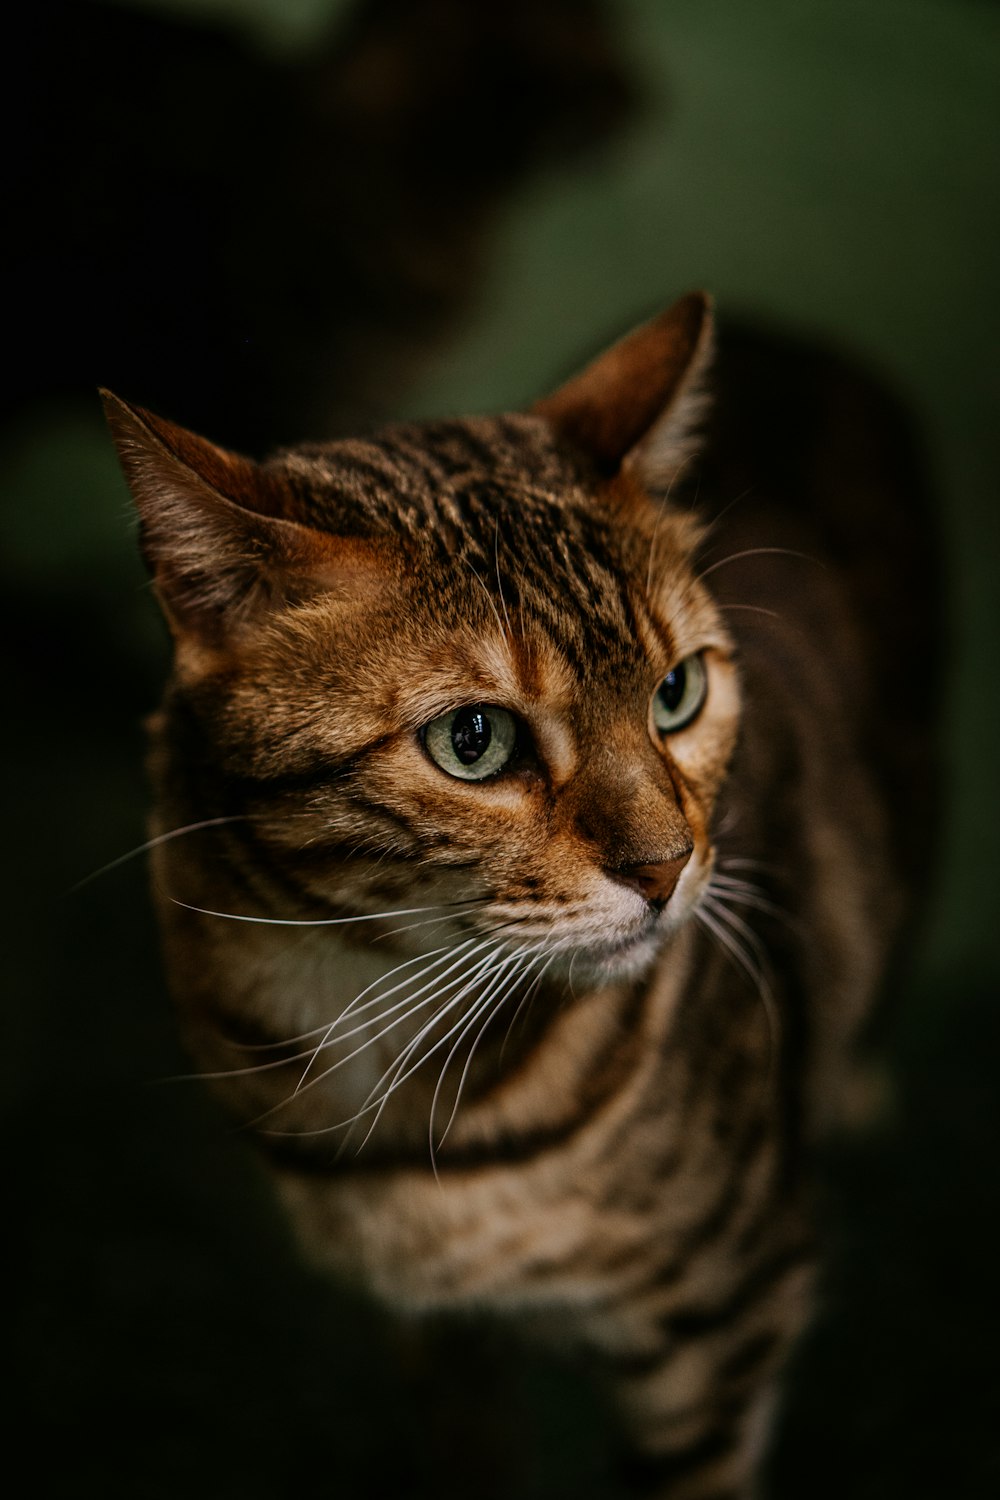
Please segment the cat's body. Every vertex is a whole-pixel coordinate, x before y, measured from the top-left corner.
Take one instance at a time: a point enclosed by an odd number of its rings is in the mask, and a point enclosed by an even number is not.
[[[830,531],[837,493],[856,482],[891,533],[905,513],[904,477],[884,456],[877,412],[816,422],[808,462],[755,466],[753,431],[735,468],[710,444],[707,535],[678,502],[655,500],[684,476],[708,342],[705,302],[690,297],[526,415],[393,429],[370,440],[290,451],[259,470],[138,411],[114,405],[111,418],[143,518],[145,547],[178,642],[176,674],[153,728],[155,874],[171,981],[191,1050],[242,1122],[254,1121],[283,1199],[316,1258],[408,1310],[477,1306],[555,1325],[603,1363],[651,1487],[676,1499],[745,1494],[765,1430],[776,1374],[808,1310],[813,1254],[805,1155],[835,1109],[851,1041],[868,1013],[897,936],[918,845],[910,822],[925,770],[916,709],[891,687],[900,649],[928,650],[903,619],[917,564],[871,581],[859,527]]]

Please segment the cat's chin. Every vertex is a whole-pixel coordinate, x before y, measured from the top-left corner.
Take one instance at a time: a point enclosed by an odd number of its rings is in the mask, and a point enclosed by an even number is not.
[[[605,984],[616,981],[637,979],[647,973],[662,952],[672,929],[657,923],[643,927],[634,934],[603,943],[591,944],[578,949],[564,967],[571,969],[574,980],[585,979],[594,984]]]

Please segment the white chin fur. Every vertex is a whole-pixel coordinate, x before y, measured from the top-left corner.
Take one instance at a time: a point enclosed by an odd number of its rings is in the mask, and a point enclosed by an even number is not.
[[[659,955],[672,929],[672,924],[658,923],[644,928],[632,937],[624,937],[612,942],[584,944],[568,952],[560,966],[567,974],[571,968],[574,976],[602,983],[639,977],[646,972]]]

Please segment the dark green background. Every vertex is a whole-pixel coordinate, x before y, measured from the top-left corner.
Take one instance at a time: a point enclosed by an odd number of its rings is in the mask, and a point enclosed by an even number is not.
[[[984,0],[621,0],[607,15],[635,91],[631,114],[604,146],[534,168],[492,217],[471,300],[384,403],[395,414],[485,409],[524,402],[629,324],[694,285],[712,289],[722,310],[781,326],[861,356],[907,401],[926,443],[944,529],[952,627],[943,675],[916,661],[899,664],[946,731],[946,845],[928,850],[937,892],[902,1005],[885,1041],[894,1104],[880,1128],[830,1151],[830,1266],[826,1312],[797,1364],[774,1466],[778,1496],[980,1496],[999,1487],[996,1267],[1000,1258],[997,953],[998,447],[997,187],[1000,9]],[[142,715],[155,703],[166,646],[135,552],[124,489],[91,386],[70,379],[14,397],[0,436],[4,521],[2,600],[11,652],[6,739],[5,1130],[9,1237],[18,1261],[5,1283],[14,1327],[15,1436],[28,1439],[34,1490],[42,1494],[273,1497],[321,1484],[335,1492],[494,1493],[463,1444],[466,1413],[445,1386],[438,1430],[417,1402],[423,1377],[370,1310],[333,1292],[300,1267],[246,1144],[217,1118],[193,1085],[156,1082],[182,1070],[161,985],[141,859],[68,894],[75,881],[143,841]],[[491,1440],[503,1450],[522,1426],[525,1456],[496,1461],[498,1494],[599,1494],[606,1455],[604,1430],[572,1373],[532,1361],[498,1397],[479,1368],[464,1382],[469,1409],[506,1404]],[[146,4],[149,16],[169,11],[257,56],[306,57],[347,15],[345,4],[239,0]],[[59,331],[12,277],[10,313],[58,347]],[[9,146],[19,169],[31,173],[33,141],[14,133]],[[171,286],[160,275],[154,297],[170,311]],[[148,129],[140,115],[117,122],[122,133]],[[58,236],[47,275],[60,277]],[[33,89],[57,87],[41,70]],[[52,184],[38,171],[39,203]]]

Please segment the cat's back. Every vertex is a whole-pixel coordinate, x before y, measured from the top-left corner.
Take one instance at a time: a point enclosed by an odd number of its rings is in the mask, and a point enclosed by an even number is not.
[[[740,645],[745,670],[759,693],[780,693],[819,762],[829,758],[846,732],[848,753],[870,780],[885,816],[891,872],[910,898],[923,891],[932,864],[939,796],[937,708],[944,634],[940,558],[928,464],[913,417],[888,386],[859,362],[808,343],[737,325],[722,330],[713,377],[715,401],[696,489],[699,507],[711,525],[704,565]],[[749,716],[748,723],[766,729],[766,718]]]

